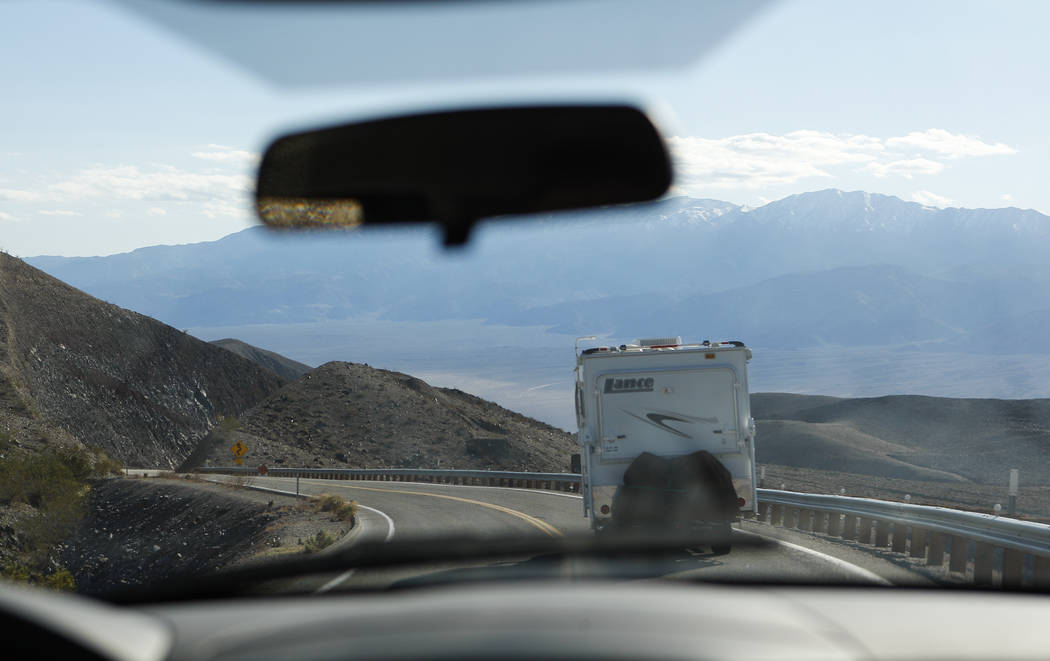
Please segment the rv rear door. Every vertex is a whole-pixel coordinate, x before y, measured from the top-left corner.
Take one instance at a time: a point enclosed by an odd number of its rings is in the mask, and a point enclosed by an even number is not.
[[[705,449],[714,453],[736,450],[738,435],[737,375],[731,367],[664,369],[649,371],[606,372],[598,375],[595,385],[598,391],[600,455],[602,461],[628,461],[645,451],[660,455],[677,455]]]

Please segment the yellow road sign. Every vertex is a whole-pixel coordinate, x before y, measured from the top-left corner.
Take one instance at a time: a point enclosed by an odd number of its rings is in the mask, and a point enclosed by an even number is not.
[[[241,457],[237,457],[233,460],[236,465],[240,465],[243,463],[243,459]]]
[[[247,451],[247,446],[241,441],[237,441],[237,443],[230,448],[235,457],[239,459],[245,455]]]

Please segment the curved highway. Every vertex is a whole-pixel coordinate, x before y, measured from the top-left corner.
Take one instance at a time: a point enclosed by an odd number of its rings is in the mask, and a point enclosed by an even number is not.
[[[300,493],[315,495],[331,492],[356,501],[360,505],[359,526],[338,545],[350,544],[365,539],[372,541],[418,539],[421,544],[431,537],[460,533],[481,536],[561,535],[590,534],[578,495],[541,490],[420,483],[300,479]],[[870,551],[792,531],[746,521],[734,534],[740,543],[758,537],[772,543],[762,548],[738,543],[729,555],[715,556],[709,552],[683,552],[680,557],[664,560],[656,573],[673,578],[725,580],[737,579],[800,582],[834,582],[875,584],[891,582],[924,582],[925,578],[910,569]],[[382,587],[407,579],[445,576],[449,572],[464,572],[463,565],[437,565],[351,573],[326,578],[316,586],[323,591],[344,587]],[[252,479],[252,486],[295,493],[296,478],[262,477]],[[559,575],[593,574],[593,563],[563,560]],[[522,559],[516,566],[528,568],[530,560]]]

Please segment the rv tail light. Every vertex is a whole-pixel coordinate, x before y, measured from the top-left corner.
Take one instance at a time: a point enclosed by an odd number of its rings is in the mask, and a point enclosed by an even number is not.
[[[746,503],[745,499],[741,497],[738,497],[737,502],[739,507],[743,507]]]
[[[609,505],[605,504],[601,506],[600,510],[603,515],[608,515],[610,511],[610,509]]]
[[[716,354],[712,353],[706,353],[705,355],[705,359],[714,359],[716,356]]]

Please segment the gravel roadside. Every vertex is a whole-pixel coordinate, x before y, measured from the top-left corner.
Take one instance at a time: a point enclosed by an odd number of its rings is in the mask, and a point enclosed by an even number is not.
[[[335,520],[331,513],[318,511],[310,500],[207,482],[192,476],[106,479],[92,487],[90,512],[78,528],[76,535],[61,550],[61,560],[74,574],[78,592],[100,594],[136,585],[145,585],[180,576],[206,574],[248,562],[307,552],[312,539],[321,531],[336,541],[351,530],[351,522]]]

